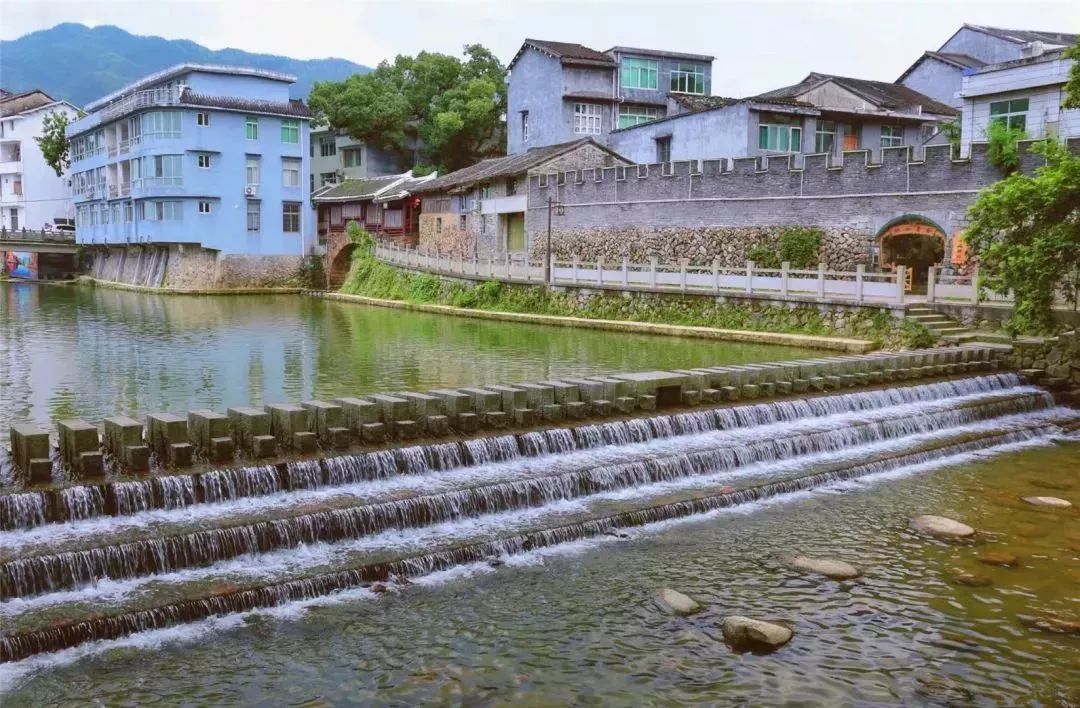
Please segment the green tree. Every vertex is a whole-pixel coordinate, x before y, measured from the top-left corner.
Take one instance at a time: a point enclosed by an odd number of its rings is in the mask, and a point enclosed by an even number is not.
[[[1065,108],[1080,108],[1080,39],[1077,43],[1064,52],[1064,57],[1073,61],[1064,90],[1065,95],[1062,105]]]
[[[990,275],[989,286],[999,292],[1014,291],[1015,309],[1011,325],[1014,331],[1050,331],[1053,327],[1052,308],[1056,293],[1060,292],[1069,297],[1075,297],[1075,282],[1072,277],[1080,266],[1080,158],[1055,140],[1045,140],[1031,149],[1045,158],[1047,164],[1036,169],[1033,175],[1014,173],[982,190],[968,214],[971,223],[965,235],[985,274]]]
[[[42,123],[42,136],[34,138],[40,149],[46,162],[55,172],[58,177],[62,176],[70,165],[69,154],[69,146],[66,131],[69,121],[67,114],[59,111],[52,111],[45,116]]]
[[[494,55],[480,44],[464,46],[464,60],[440,53],[422,52],[414,57],[399,55],[392,62],[384,61],[369,74],[355,75],[341,82],[317,83],[310,97],[310,105],[316,115],[334,128],[344,130],[357,139],[397,153],[414,164],[429,164],[443,171],[457,169],[502,151],[504,140],[504,129],[501,117],[505,111],[504,68]]]

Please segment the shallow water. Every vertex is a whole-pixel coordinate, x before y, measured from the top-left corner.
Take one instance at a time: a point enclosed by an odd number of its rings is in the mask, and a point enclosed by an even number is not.
[[[349,396],[375,392],[532,381],[609,372],[677,368],[820,356],[820,352],[795,348],[614,333],[423,314],[296,296],[161,296],[110,289],[0,282],[0,439],[6,439],[9,424],[27,422],[46,423],[71,416],[96,421],[108,416],[235,406]]]
[[[629,540],[603,539],[511,558],[504,567],[470,566],[442,573],[379,596],[362,591],[135,637],[0,667],[0,679],[9,682],[8,705],[79,701],[90,695],[106,703],[246,702],[331,704],[364,701],[411,704],[423,701],[542,705],[592,702],[610,704],[730,702],[831,704],[1071,704],[1080,697],[1079,637],[1024,627],[1018,616],[1050,611],[1075,619],[1080,598],[1080,517],[1075,510],[1041,510],[1019,501],[1020,495],[1053,494],[1077,501],[1079,443],[1065,443],[906,475],[896,473],[656,527]],[[796,637],[773,655],[732,654],[716,630],[719,618],[732,612],[792,622]],[[908,532],[909,516],[933,512],[964,520],[983,533],[977,544],[948,544]],[[861,566],[864,577],[838,583],[787,570],[778,557],[793,552],[840,558]],[[705,612],[687,619],[670,617],[655,604],[654,592],[667,585],[705,602]],[[947,578],[954,567],[985,575],[993,584],[984,588],[953,585]],[[1019,567],[984,566],[978,558],[991,549],[1018,554]]]

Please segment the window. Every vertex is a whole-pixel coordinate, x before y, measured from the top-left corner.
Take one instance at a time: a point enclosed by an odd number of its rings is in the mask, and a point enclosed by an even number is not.
[[[799,152],[801,148],[801,128],[797,123],[801,122],[801,118],[779,115],[773,115],[763,114],[759,126],[759,149],[783,152]]]
[[[836,127],[836,123],[832,121],[818,121],[815,134],[815,153],[832,153],[835,145]]]
[[[638,89],[647,89],[654,90],[658,89],[658,62],[654,60],[627,57],[621,60],[621,83],[623,88]]]
[[[182,220],[182,203],[178,201],[145,201],[140,203],[142,210],[141,219],[149,221],[178,221]]]
[[[459,216],[459,228],[462,230],[466,230],[467,226],[467,215],[463,214]]]
[[[342,151],[343,166],[347,168],[352,167],[357,167],[361,166],[362,152],[362,148],[344,148]]]
[[[320,156],[325,157],[336,156],[336,138],[332,137],[324,137],[320,138]],[[284,140],[283,136],[283,141],[288,142]]]
[[[335,184],[337,176],[335,172],[331,172],[327,173],[320,173],[320,186],[324,186],[328,184]]]
[[[281,142],[289,144],[299,144],[300,124],[298,120],[292,119],[284,119],[281,123]]]
[[[211,214],[211,203],[208,201],[198,201],[198,212],[201,214]]]
[[[258,140],[258,118],[254,116],[246,116],[245,121],[245,135],[247,140]]]
[[[458,211],[467,211],[468,207],[468,200],[467,195],[463,194],[458,194]]]
[[[522,142],[528,142],[529,138],[529,111],[521,111],[521,118]]]
[[[286,233],[299,233],[300,229],[300,204],[293,202],[284,202],[282,206],[283,224],[283,231]]]
[[[205,112],[200,112],[196,114],[196,122],[198,126],[203,127],[208,127],[210,124],[210,114]]]
[[[602,131],[601,106],[596,104],[580,103],[574,103],[574,133],[583,134],[600,134]]]
[[[656,120],[658,116],[658,110],[654,107],[650,107],[627,105],[621,105],[619,108],[619,128],[627,128],[651,121]]]
[[[197,166],[202,169],[209,169],[211,166],[211,155],[209,154],[202,153],[197,155]]]
[[[513,178],[508,178],[506,181],[505,190],[507,196],[512,196],[516,195],[517,191],[516,186],[516,180]]]
[[[261,228],[261,202],[257,200],[249,200],[247,203],[247,232],[258,232]]]
[[[121,204],[118,202],[114,202],[111,206],[111,222],[115,224],[121,223]]]
[[[479,191],[480,193],[480,199],[491,199],[491,186],[486,184],[481,186]]]
[[[247,186],[259,186],[261,177],[260,158],[256,156],[248,156],[246,160],[246,182]]]
[[[123,219],[125,223],[131,223],[134,219],[134,203],[129,201],[124,203],[123,215]]]
[[[282,184],[286,187],[301,187],[301,160],[289,158],[282,158]]]
[[[672,92],[704,95],[705,91],[704,70],[702,66],[694,64],[678,63],[675,68],[671,70],[670,88]]]
[[[1029,106],[1029,99],[1025,98],[990,103],[990,123],[999,123],[1011,130],[1018,130],[1022,131],[1026,129],[1026,116]]]
[[[177,137],[181,136],[181,116],[179,112],[173,111],[153,111],[142,114],[141,119],[140,133],[142,136]],[[104,145],[103,136],[95,142],[97,152]]]
[[[442,231],[442,218],[440,217],[436,219],[436,233],[441,233]]]
[[[671,161],[671,136],[664,136],[666,137],[656,138],[656,150],[657,162],[666,163]]]
[[[903,126],[882,125],[880,131],[880,143],[881,147],[893,147],[903,145]]]
[[[19,229],[19,213],[17,208],[10,208],[10,226],[13,231]]]
[[[183,155],[157,155],[142,158],[141,163],[134,172],[138,174],[133,175],[133,186],[141,187],[149,185],[162,186],[180,186],[183,182]],[[103,181],[103,178],[99,177],[99,181]]]

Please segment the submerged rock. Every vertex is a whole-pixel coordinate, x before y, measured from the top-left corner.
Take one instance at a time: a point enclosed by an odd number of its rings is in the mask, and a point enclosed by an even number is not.
[[[979,559],[980,562],[987,565],[1013,567],[1019,564],[1019,560],[1016,555],[1007,551],[999,550],[989,550],[982,554]]]
[[[1023,501],[1031,505],[1058,508],[1067,508],[1072,506],[1071,502],[1057,497],[1047,496],[1033,496],[1029,497],[1022,497]]]
[[[799,555],[784,557],[784,562],[791,567],[811,573],[822,575],[832,579],[841,580],[856,578],[861,575],[861,571],[855,566],[840,560],[821,558],[815,558]]]
[[[376,593],[386,593],[388,590],[387,586],[383,583],[377,582],[370,586],[371,592]]]
[[[910,524],[911,528],[918,532],[945,538],[965,538],[975,535],[974,528],[955,520],[940,516],[932,515],[923,515],[911,519]]]
[[[957,568],[955,568],[947,573],[950,583],[972,587],[985,587],[993,584],[991,579],[985,576],[967,571]]]
[[[787,643],[793,637],[793,631],[785,626],[743,616],[728,616],[721,621],[721,629],[726,642],[737,651],[751,650],[756,651],[772,651]]]
[[[1055,612],[1047,611],[1035,616],[1022,615],[1017,618],[1026,627],[1057,633],[1080,634],[1080,621],[1063,617]]]
[[[702,608],[701,604],[684,594],[669,588],[665,588],[660,591],[659,596],[663,604],[675,615],[684,616],[693,614],[699,612]]]

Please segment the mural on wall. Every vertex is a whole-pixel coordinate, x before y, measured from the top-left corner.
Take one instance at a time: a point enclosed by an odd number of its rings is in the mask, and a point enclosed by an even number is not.
[[[3,269],[3,273],[10,277],[24,279],[38,279],[38,253],[10,251],[0,252],[2,257]]]

